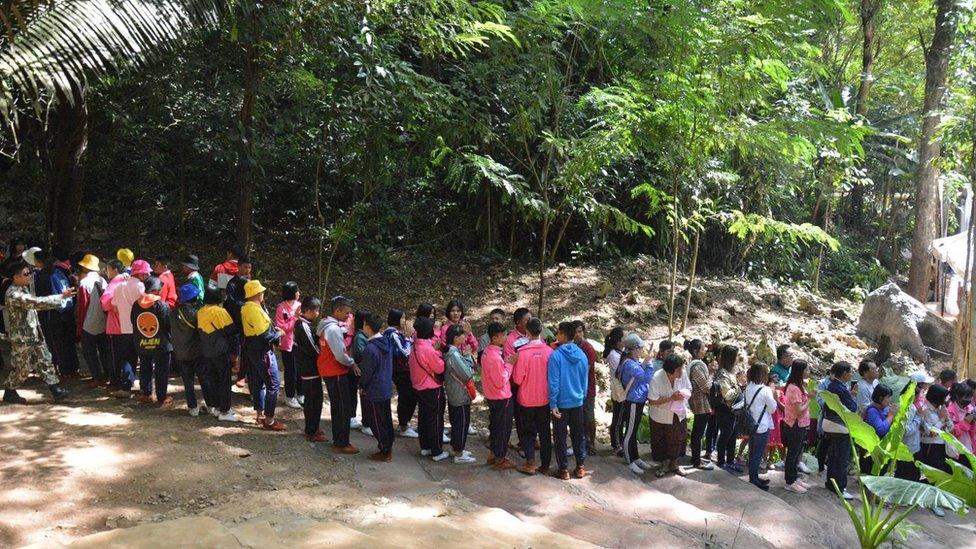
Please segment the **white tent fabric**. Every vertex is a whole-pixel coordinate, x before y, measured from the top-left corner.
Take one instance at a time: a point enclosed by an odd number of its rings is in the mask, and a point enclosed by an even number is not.
[[[931,250],[934,256],[940,261],[947,263],[953,270],[957,276],[963,277],[966,270],[966,259],[974,257],[967,253],[968,236],[966,231],[958,234],[934,240],[931,245]],[[976,238],[974,238],[974,243],[976,243]]]

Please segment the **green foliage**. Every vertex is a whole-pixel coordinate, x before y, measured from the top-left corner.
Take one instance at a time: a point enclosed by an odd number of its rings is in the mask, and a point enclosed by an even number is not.
[[[849,411],[840,401],[836,394],[823,390],[820,395],[828,407],[840,416],[842,420],[849,430],[852,441],[870,455],[872,459],[872,469],[871,474],[876,476],[886,469],[887,465],[894,461],[914,461],[914,457],[903,441],[907,413],[912,403],[914,392],[906,389],[899,398],[898,408],[888,433],[882,439],[878,436],[873,427],[866,423],[857,413]]]
[[[946,462],[950,466],[951,473],[947,473],[920,462],[916,462],[928,481],[942,489],[961,498],[971,507],[976,507],[976,479],[973,472],[976,468],[976,456],[971,452],[950,433],[944,432],[937,429],[931,429],[968,460],[969,468],[947,457]]]

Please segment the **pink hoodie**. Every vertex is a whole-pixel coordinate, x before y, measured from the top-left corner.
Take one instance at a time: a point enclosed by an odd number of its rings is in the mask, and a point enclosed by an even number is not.
[[[140,299],[144,292],[144,284],[138,279],[134,277],[128,277],[115,288],[111,298],[111,303],[113,307],[117,312],[118,316],[119,327],[121,334],[132,334],[133,330],[131,316],[131,312],[134,304]]]
[[[518,339],[527,337],[527,335],[522,333],[517,330],[513,330],[509,332],[507,337],[503,352],[503,358],[507,360],[511,355],[515,354],[515,343]]]
[[[972,452],[976,443],[976,424],[971,424],[965,421],[965,416],[969,413],[976,411],[976,406],[972,405],[961,409],[955,402],[951,402],[947,408],[948,413],[953,422],[953,434],[958,440]]]
[[[513,372],[513,365],[503,360],[502,355],[502,348],[494,345],[488,345],[483,351],[480,364],[481,364],[483,392],[486,399],[493,400],[503,400],[512,397],[510,380]]]
[[[438,381],[435,376],[445,371],[445,365],[442,356],[433,346],[432,339],[416,339],[408,361],[411,383],[415,390],[437,389],[442,386],[442,382]]]
[[[119,274],[110,281],[100,298],[100,304],[103,310],[107,313],[106,320],[106,335],[121,335],[119,314],[117,309],[112,306],[112,301],[116,288],[128,278],[128,275],[123,274]]]
[[[477,352],[479,347],[477,338],[475,337],[473,333],[468,333],[464,342],[459,349],[462,353],[469,352],[474,356]],[[441,342],[443,350],[447,348],[448,343],[446,340],[448,329],[454,324],[449,321],[447,321],[436,331],[435,336]]]
[[[292,350],[294,342],[294,331],[295,325],[300,309],[300,302],[297,300],[288,300],[277,304],[275,315],[275,325],[283,330],[284,334],[280,339],[280,347],[281,351],[288,352]]]
[[[541,340],[535,339],[520,348],[518,352],[518,358],[514,367],[512,380],[519,386],[517,399],[519,404],[525,407],[538,407],[548,405],[549,401],[548,388],[548,360],[553,350]]]

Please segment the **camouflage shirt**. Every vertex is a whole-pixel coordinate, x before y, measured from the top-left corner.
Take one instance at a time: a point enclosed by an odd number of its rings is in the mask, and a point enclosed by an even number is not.
[[[62,305],[62,295],[39,297],[32,295],[28,287],[11,285],[5,295],[5,309],[6,337],[11,343],[28,344],[44,343],[36,310],[45,310],[56,309]]]

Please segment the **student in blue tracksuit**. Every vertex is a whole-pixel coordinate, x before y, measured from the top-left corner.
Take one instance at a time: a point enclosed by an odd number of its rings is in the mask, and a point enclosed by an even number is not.
[[[624,434],[622,444],[625,458],[631,471],[637,474],[642,474],[652,466],[640,459],[638,450],[637,433],[640,426],[648,396],[649,383],[653,375],[654,369],[651,361],[646,359],[642,361],[641,356],[645,347],[643,340],[636,334],[632,333],[623,338],[624,349],[619,370],[620,381],[626,392],[623,414]]]
[[[360,383],[362,387],[363,421],[371,427],[378,444],[378,452],[368,456],[372,461],[391,462],[392,448],[394,437],[392,418],[391,403],[393,389],[393,355],[389,339],[382,334],[382,321],[378,315],[370,314],[364,319],[363,332],[367,339],[361,357],[360,369],[361,369]]]
[[[559,324],[557,336],[558,347],[550,356],[548,362],[548,373],[549,401],[553,423],[553,433],[558,470],[555,477],[565,480],[570,479],[566,451],[567,427],[572,441],[576,467],[573,473],[574,478],[583,478],[586,473],[584,467],[586,456],[585,420],[583,405],[586,395],[588,383],[588,361],[583,351],[573,342],[577,326],[572,322],[563,322]]]

